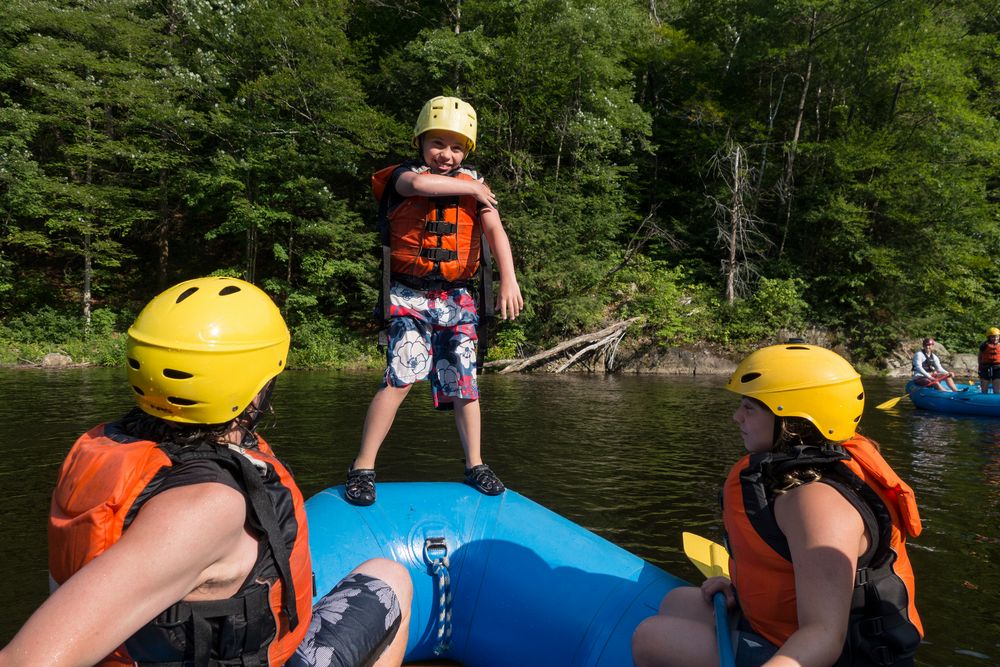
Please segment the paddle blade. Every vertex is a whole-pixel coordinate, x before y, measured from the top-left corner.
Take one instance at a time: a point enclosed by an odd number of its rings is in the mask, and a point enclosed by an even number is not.
[[[875,405],[876,409],[885,410],[890,409],[896,406],[899,401],[907,396],[909,394],[893,398],[876,406]]]
[[[682,535],[685,554],[705,577],[720,576],[729,577],[728,554],[723,546],[699,536],[685,531]]]

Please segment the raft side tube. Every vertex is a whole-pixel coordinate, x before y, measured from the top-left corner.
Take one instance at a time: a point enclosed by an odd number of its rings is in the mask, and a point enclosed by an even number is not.
[[[461,483],[380,483],[378,501],[368,508],[347,504],[342,486],[327,489],[307,501],[312,556],[319,598],[361,561],[375,557],[388,557],[407,566],[415,586],[406,661],[448,657],[470,667],[562,665],[569,667],[622,667],[631,664],[631,634],[642,619],[656,613],[660,600],[671,588],[686,583],[512,490],[490,498]],[[453,629],[450,648],[438,656],[438,590],[429,560],[446,554],[451,581]],[[428,539],[433,540],[425,558]]]

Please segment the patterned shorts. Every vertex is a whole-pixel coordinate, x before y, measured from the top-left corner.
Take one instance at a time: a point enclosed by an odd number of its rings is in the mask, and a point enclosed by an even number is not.
[[[390,291],[390,322],[388,330],[387,368],[382,386],[405,387],[429,378],[435,409],[452,409],[454,399],[477,400],[479,396],[476,374],[476,352],[478,316],[473,298],[466,288],[447,290],[418,290],[394,283]]]
[[[401,612],[397,597],[389,585],[380,580],[361,573],[356,573],[346,577],[315,605],[307,634],[290,660],[285,663],[286,667],[356,667],[372,665],[395,637],[401,622]]]

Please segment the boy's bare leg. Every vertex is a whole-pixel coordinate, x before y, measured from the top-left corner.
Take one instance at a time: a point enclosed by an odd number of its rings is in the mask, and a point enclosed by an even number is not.
[[[470,468],[483,463],[481,456],[481,415],[479,401],[454,398],[454,411],[456,425],[466,458],[466,468]]]
[[[363,430],[361,447],[353,465],[353,469],[373,469],[380,448],[392,425],[399,407],[409,392],[412,385],[401,387],[386,386],[380,389],[373,398],[367,412]]]

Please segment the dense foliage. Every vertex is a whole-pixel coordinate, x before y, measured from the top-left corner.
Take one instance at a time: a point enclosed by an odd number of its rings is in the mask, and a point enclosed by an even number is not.
[[[500,327],[496,356],[529,351],[617,318],[641,315],[648,338],[660,345],[703,340],[739,347],[808,325],[832,329],[861,357],[879,359],[901,339],[935,333],[953,349],[972,349],[987,325],[1000,324],[1000,171],[999,14],[987,0],[680,0],[351,0],[0,0],[0,302],[0,332],[9,362],[92,340],[92,361],[114,358],[123,328],[147,299],[172,282],[213,272],[244,276],[272,293],[290,322],[298,365],[342,365],[373,354],[370,315],[376,299],[377,260],[369,177],[375,169],[411,155],[409,129],[423,101],[437,94],[459,94],[479,111],[479,148],[471,158],[498,195],[527,302],[526,317]]]

